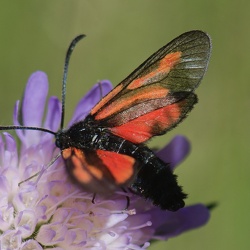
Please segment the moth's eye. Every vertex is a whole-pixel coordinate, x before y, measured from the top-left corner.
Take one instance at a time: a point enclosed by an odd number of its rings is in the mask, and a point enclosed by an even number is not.
[[[63,144],[63,138],[62,133],[58,132],[55,137],[55,143],[56,147],[57,147],[61,149]]]
[[[61,143],[57,138],[55,142],[56,147],[61,148]]]

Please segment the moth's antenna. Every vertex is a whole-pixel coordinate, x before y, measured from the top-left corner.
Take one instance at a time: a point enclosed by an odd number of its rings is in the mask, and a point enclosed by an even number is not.
[[[70,58],[75,46],[81,39],[85,37],[86,36],[82,34],[82,35],[77,36],[71,43],[67,51],[65,60],[63,76],[62,85],[62,108],[61,119],[61,123],[60,127],[62,130],[64,123],[65,109],[65,105],[66,89],[66,85],[68,73],[68,70]]]
[[[0,126],[0,130],[25,130],[23,129],[28,130],[35,130],[49,133],[55,135],[56,135],[56,132],[54,132],[50,130],[43,128],[37,127],[23,126],[19,125],[21,126],[17,125],[9,125],[7,126]]]

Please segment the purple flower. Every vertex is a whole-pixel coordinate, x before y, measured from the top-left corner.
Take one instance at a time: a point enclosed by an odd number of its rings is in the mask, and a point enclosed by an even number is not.
[[[165,240],[171,237],[176,236],[185,231],[204,225],[209,220],[209,210],[203,205],[199,204],[183,208],[177,212],[170,212],[161,210],[142,198],[131,193],[116,192],[107,199],[97,195],[94,203],[92,202],[93,194],[83,191],[68,178],[63,161],[60,157],[49,169],[43,171],[59,150],[55,147],[53,135],[39,131],[19,130],[16,132],[21,142],[20,153],[15,139],[9,133],[4,133],[0,140],[0,249],[63,249],[145,249],[150,245],[149,241],[153,239]],[[14,125],[20,125],[43,127],[55,131],[59,129],[61,109],[61,104],[57,97],[50,97],[45,111],[48,88],[48,78],[43,72],[36,72],[29,78],[21,108],[21,118],[19,122],[19,102],[16,103],[14,113]],[[159,157],[175,166],[186,156],[189,150],[189,143],[183,136],[177,136],[168,145],[158,153]],[[72,119],[69,124],[84,118],[101,97],[99,85],[97,83],[91,90],[78,104]],[[112,88],[108,80],[101,82],[103,96]],[[27,179],[38,171],[42,172],[39,176],[23,183],[19,186],[20,182]],[[128,211],[124,211],[126,204],[126,195],[130,195],[130,206]]]

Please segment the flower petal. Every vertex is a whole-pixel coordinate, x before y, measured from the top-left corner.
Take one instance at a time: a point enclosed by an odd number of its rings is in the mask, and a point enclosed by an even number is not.
[[[2,231],[6,231],[13,226],[14,216],[14,208],[10,205],[3,205],[3,198],[0,199],[1,204],[0,213],[0,230]],[[8,197],[3,197],[6,198]]]
[[[60,128],[59,127],[61,120],[61,104],[58,98],[56,97],[50,97],[49,102],[48,100],[48,105],[46,118],[44,123],[44,127],[52,131],[56,131]]]
[[[22,239],[21,238],[21,232],[19,231],[11,230],[7,230],[1,235],[0,242],[1,249],[20,249]]]
[[[38,71],[32,74],[29,79],[25,90],[22,105],[22,119],[23,125],[28,126],[35,126],[39,127],[42,125],[42,121],[43,117],[47,94],[48,94],[48,82],[47,75],[43,72]]]
[[[13,117],[13,124],[17,126],[20,126],[20,124],[18,120],[19,118],[19,105],[20,101],[18,101],[20,100],[16,101],[14,108]],[[16,133],[19,138],[21,141],[21,142],[25,144],[25,131],[23,130],[16,130]]]
[[[61,224],[57,223],[50,224],[44,225],[42,225],[36,237],[36,240],[42,244],[48,246],[52,246],[59,243],[59,242],[63,242],[65,235],[67,232],[67,227]]]
[[[210,217],[210,213],[207,207],[201,204],[197,204],[192,206],[186,207],[181,209],[176,212],[163,211],[158,208],[156,208],[151,212],[152,216],[152,220],[153,224],[156,229],[154,236],[155,239],[162,240],[167,240],[168,238],[176,236],[188,230],[197,228],[206,224]]]
[[[12,135],[6,132],[3,132],[4,137],[5,141],[0,134],[0,166],[5,167],[6,165],[8,169],[11,166],[17,167],[16,166],[18,163],[18,155],[17,151],[16,142]]]
[[[156,153],[157,156],[165,162],[170,164],[171,169],[174,169],[180,162],[184,160],[190,151],[190,144],[186,137],[179,135],[177,135],[172,139],[170,143],[169,143],[163,148]]]
[[[29,249],[36,250],[43,250],[42,246],[36,241],[34,240],[29,240],[25,242],[22,247],[21,250],[31,250]],[[54,250],[54,248],[52,249]]]
[[[35,229],[37,222],[36,218],[35,213],[33,210],[27,209],[22,211],[16,216],[15,225],[15,227],[18,228],[22,235],[22,238],[24,238],[28,237],[32,235]]]
[[[22,102],[21,117],[21,121],[20,121],[22,125],[27,126],[41,127],[42,123],[48,90],[48,81],[47,76],[44,72],[38,71],[31,75],[26,86]],[[39,142],[41,131],[24,130],[23,133],[17,133],[24,144],[25,142],[25,146],[28,147],[33,144],[37,144]],[[18,115],[17,110],[15,110],[14,115],[14,124],[18,123],[16,119]]]

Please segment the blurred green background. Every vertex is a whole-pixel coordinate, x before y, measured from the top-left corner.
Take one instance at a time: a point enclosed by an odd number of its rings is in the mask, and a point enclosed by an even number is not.
[[[142,0],[111,0],[107,1],[99,0],[84,1],[80,0],[69,1],[63,0],[45,1],[32,0],[28,1],[1,1],[0,20],[1,42],[0,51],[1,63],[0,104],[1,124],[12,124],[12,114],[14,102],[21,97],[23,89],[30,74],[38,69],[47,72],[50,83],[50,94],[60,96],[62,72],[66,49],[72,39],[78,34],[83,33],[87,34],[87,38],[78,45],[71,60],[69,76],[66,109],[68,119],[80,97],[99,79],[109,79],[116,85],[150,55],[175,37],[186,31],[198,28],[209,33],[212,38],[213,46],[212,56],[207,74],[198,90],[199,102],[188,118],[182,124],[165,136],[152,140],[151,146],[163,145],[176,134],[182,134],[188,137],[192,143],[192,152],[177,170],[180,182],[189,194],[188,205],[199,202],[206,203],[216,201],[220,204],[212,213],[211,219],[205,227],[189,232],[165,242],[154,243],[150,249],[190,249],[194,250],[243,249],[250,249],[249,237],[250,217],[250,167],[246,157],[249,152],[249,143],[250,71],[249,67],[250,49],[250,1],[233,1],[213,0],[207,1],[189,0],[162,1]]]

